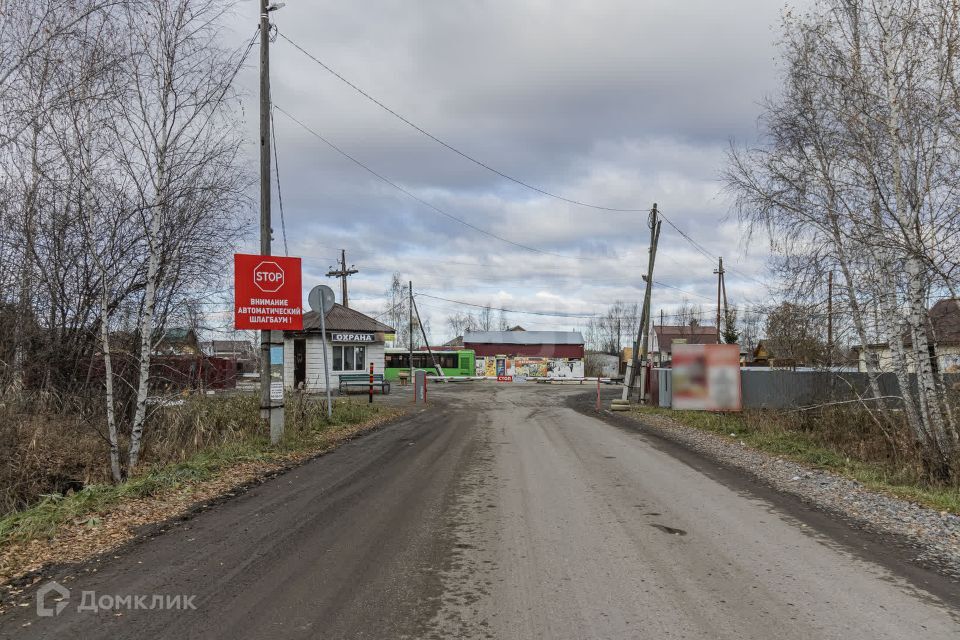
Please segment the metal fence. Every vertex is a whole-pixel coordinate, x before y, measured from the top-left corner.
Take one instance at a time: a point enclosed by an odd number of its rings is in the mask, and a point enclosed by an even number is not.
[[[802,371],[759,369],[742,369],[741,376],[743,409],[788,409],[855,400],[872,396],[868,374],[856,372]],[[657,369],[650,382],[656,386],[655,401],[661,407],[671,407],[670,369]],[[881,395],[895,398],[887,402],[894,404],[901,393],[895,374],[885,373],[879,377]],[[948,386],[960,385],[960,374],[945,374]],[[911,375],[912,387],[916,391],[916,377]]]

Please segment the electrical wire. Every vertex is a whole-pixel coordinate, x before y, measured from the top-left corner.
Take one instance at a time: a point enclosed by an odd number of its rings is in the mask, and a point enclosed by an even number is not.
[[[434,211],[450,219],[460,223],[482,234],[525,250],[559,258],[576,260],[581,259],[574,256],[568,256],[551,252],[516,242],[478,227],[467,221],[451,214],[414,194],[400,185],[374,170],[349,154],[279,106],[275,106],[276,109],[338,153],[380,180]]]
[[[675,286],[664,283],[654,280],[655,285],[663,287],[683,293],[690,296],[697,297],[708,300],[712,302],[714,298],[693,292],[685,290]]]
[[[442,303],[425,302],[421,299],[417,304],[427,309],[449,313],[449,312],[459,308],[458,306]],[[533,320],[529,318],[523,318],[523,324],[527,327],[545,327],[549,330],[554,330],[560,323],[557,321],[552,321],[548,320],[540,321]],[[575,326],[580,323],[574,323]]]
[[[660,211],[658,211],[660,217],[696,250],[712,262],[719,262],[719,257],[713,254],[702,245],[681,229],[672,221]],[[737,274],[746,279],[751,280],[764,286],[768,286],[766,283],[731,266],[724,266],[725,271],[729,271]]]
[[[636,213],[648,211],[648,209],[606,207],[568,198],[536,186],[508,174],[470,155],[426,130],[399,113],[345,77],[278,30],[278,35],[325,70],[358,93],[390,114],[430,139],[467,160],[507,180],[548,197],[572,204],[602,211],[622,213]],[[698,251],[714,262],[718,259],[664,215],[660,216]],[[759,281],[731,267],[729,270],[751,280]]]
[[[576,205],[609,212],[628,213],[647,212],[649,209],[634,209],[607,207],[588,203],[564,197],[533,185],[499,170],[459,149],[441,139],[408,119],[373,96],[336,71],[282,33],[278,31],[278,35],[328,72],[361,95],[428,138],[469,161],[503,178],[548,197]]]
[[[272,92],[271,90],[270,113],[271,141],[273,149],[275,174],[277,186],[277,191],[280,214],[283,242],[285,255],[289,256],[287,237],[285,226],[285,220],[280,179],[279,166],[277,148],[277,139],[275,130],[273,113]]]
[[[484,169],[518,185],[548,197],[571,204],[597,210],[618,213],[637,213],[648,212],[650,209],[607,207],[565,197],[529,183],[502,171],[474,157],[433,134],[404,116],[344,76],[288,37],[277,29],[276,34],[326,71],[368,100],[396,118],[443,147]],[[719,259],[675,224],[666,216],[659,212],[661,218],[699,252],[715,263]],[[728,270],[745,278],[766,286],[764,282],[733,267],[728,267]],[[558,256],[566,258],[574,258],[571,256]]]
[[[483,309],[489,308],[494,311],[499,311],[524,315],[532,315],[563,318],[586,319],[598,318],[597,314],[580,314],[561,312],[557,313],[533,311],[526,311],[496,307],[449,299],[420,292],[414,294],[415,297],[420,296],[460,305]]]

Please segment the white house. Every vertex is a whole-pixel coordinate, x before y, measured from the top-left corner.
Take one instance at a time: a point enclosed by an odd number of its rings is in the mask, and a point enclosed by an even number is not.
[[[960,299],[945,299],[936,303],[929,311],[930,325],[937,340],[938,358],[935,365],[942,373],[960,373]],[[867,357],[873,357],[881,372],[893,371],[893,356],[889,344],[869,344],[866,349],[859,345],[852,348],[857,353],[858,367],[861,372],[867,372]],[[912,343],[909,334],[904,333],[904,344],[908,346]],[[914,363],[908,363],[909,370],[912,374],[915,369]]]
[[[364,314],[336,303],[324,319],[327,336],[326,353],[324,353],[319,313],[311,311],[303,315],[303,331],[284,333],[284,380],[288,389],[302,389],[309,392],[325,392],[324,358],[330,362],[329,373],[331,389],[338,389],[340,375],[350,373],[356,374],[369,372],[370,362],[374,364],[374,372],[380,374],[384,373],[384,357],[385,335],[395,333],[394,329]]]

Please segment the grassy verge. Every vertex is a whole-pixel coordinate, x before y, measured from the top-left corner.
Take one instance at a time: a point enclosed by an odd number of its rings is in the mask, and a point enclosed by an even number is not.
[[[857,481],[869,489],[882,492],[938,510],[960,514],[960,487],[933,485],[924,480],[922,469],[911,450],[895,456],[890,450],[895,444],[877,442],[882,439],[866,427],[861,416],[843,412],[808,417],[772,412],[746,412],[742,414],[718,414],[706,412],[637,407],[632,410],[635,417],[654,416],[666,418],[687,426],[717,434],[731,441],[741,442],[755,449],[809,466],[827,470]]]
[[[135,477],[121,484],[92,484],[67,495],[49,494],[28,508],[0,517],[0,546],[32,539],[53,537],[65,525],[82,525],[92,530],[98,527],[103,514],[125,502],[183,490],[215,478],[241,463],[274,465],[328,450],[367,427],[399,415],[402,410],[346,400],[335,401],[332,420],[328,420],[317,403],[307,401],[289,402],[285,439],[275,447],[258,429],[237,428],[229,431],[229,437],[221,437],[176,463],[154,463]],[[239,401],[246,409],[255,408],[255,402]],[[236,409],[237,400],[223,404],[232,410]],[[210,408],[208,404],[198,413],[202,416],[209,413]],[[216,418],[207,414],[211,423]]]

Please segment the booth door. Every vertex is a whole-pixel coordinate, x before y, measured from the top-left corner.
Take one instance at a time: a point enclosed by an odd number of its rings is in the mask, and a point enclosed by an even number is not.
[[[305,386],[306,376],[306,340],[303,338],[296,338],[294,341],[294,389],[300,389],[302,385]]]

